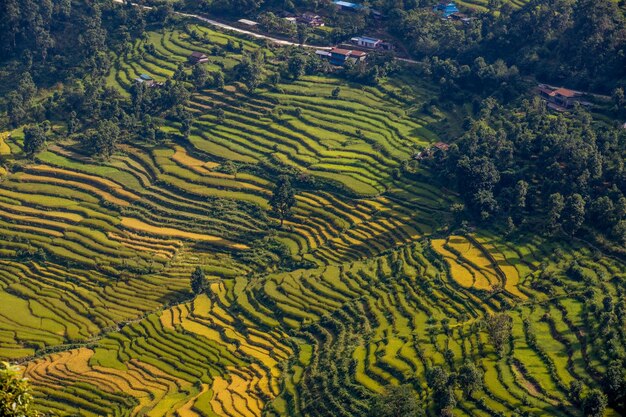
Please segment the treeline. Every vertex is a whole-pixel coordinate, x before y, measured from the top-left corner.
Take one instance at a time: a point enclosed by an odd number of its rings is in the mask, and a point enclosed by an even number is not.
[[[623,164],[626,159],[626,131],[596,123],[584,109],[578,108],[571,114],[552,114],[540,99],[534,98],[514,107],[500,105],[493,99],[484,100],[473,119],[467,121],[465,134],[446,152],[438,152],[430,162],[445,182],[458,189],[470,214],[479,221],[492,222],[495,218],[504,221],[510,232],[519,227],[545,231],[549,234],[563,233],[574,236],[584,224],[620,242],[626,243],[626,171]]]

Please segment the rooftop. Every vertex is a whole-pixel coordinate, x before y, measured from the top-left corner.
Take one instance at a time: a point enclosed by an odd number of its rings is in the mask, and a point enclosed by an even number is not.
[[[553,91],[554,94],[570,98],[577,96],[579,94],[575,91],[564,88],[559,88]]]
[[[363,36],[358,36],[360,37],[356,37],[352,38],[352,40],[359,41],[359,40],[365,42],[372,43],[381,42],[381,40],[376,38],[369,37]]]
[[[336,48],[332,48],[330,52],[333,54],[346,55],[346,56],[351,54],[353,52],[350,50],[344,49],[334,47]]]
[[[259,23],[246,19],[239,19],[238,22],[249,26],[255,26]]]
[[[362,5],[345,1],[341,0],[333,0],[333,2],[334,4],[342,7],[353,8],[358,9],[363,7]]]

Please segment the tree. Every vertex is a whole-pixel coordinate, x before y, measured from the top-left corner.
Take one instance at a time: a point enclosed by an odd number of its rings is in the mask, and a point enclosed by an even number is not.
[[[578,404],[580,403],[582,397],[583,385],[580,381],[576,380],[570,382],[569,390],[568,391],[568,395],[570,399],[573,403]]]
[[[270,204],[273,210],[280,218],[280,227],[282,227],[284,223],[284,219],[290,214],[292,208],[296,203],[294,190],[293,189],[289,177],[282,175],[279,179],[273,191],[273,194],[270,200]]]
[[[200,266],[197,266],[191,275],[190,285],[192,290],[193,294],[197,295],[203,293],[208,289],[209,285],[208,279],[207,279],[203,270]]]
[[[204,87],[207,81],[209,75],[204,65],[197,64],[193,67],[192,72],[192,79],[193,83],[197,90],[198,90]]]
[[[225,84],[224,73],[220,70],[219,70],[213,73],[213,83],[215,87],[219,90],[223,88]]]
[[[573,235],[580,229],[585,219],[585,202],[583,198],[580,194],[572,194],[567,200],[563,213],[563,228],[566,233]]]
[[[107,159],[112,155],[115,150],[120,134],[120,129],[116,124],[108,120],[100,122],[95,130],[91,131],[88,137],[88,142],[89,150],[92,155]]]
[[[457,380],[463,392],[466,397],[471,397],[474,391],[480,390],[483,385],[483,372],[474,364],[466,360],[465,364],[460,367],[458,373]]]
[[[336,99],[339,98],[341,92],[341,88],[338,86],[334,88],[331,93],[332,98]]]
[[[245,56],[242,60],[234,69],[237,78],[245,84],[249,92],[252,92],[260,85],[262,76],[262,68],[260,64],[249,57]]]
[[[23,121],[26,116],[26,107],[22,96],[16,91],[13,91],[7,94],[7,111],[10,122],[12,126],[16,127]]]
[[[499,357],[504,354],[506,345],[510,337],[512,324],[511,319],[507,314],[503,313],[488,315],[485,321],[487,332],[490,340]]]
[[[30,386],[28,380],[20,376],[19,368],[11,365],[4,361],[0,366],[0,416],[5,417],[35,417],[40,415],[33,408],[33,398],[30,392]]]
[[[624,364],[619,360],[615,360],[610,363],[603,380],[604,391],[608,394],[612,403],[618,404],[622,399],[626,399],[626,372],[624,369]]]
[[[606,395],[601,391],[597,389],[592,389],[588,394],[583,401],[583,411],[586,417],[602,417],[607,406],[608,402]]]
[[[552,233],[556,232],[559,228],[562,222],[560,221],[565,204],[563,196],[559,193],[555,193],[550,195],[549,200],[549,210],[547,218],[547,224],[548,230]]]
[[[297,33],[298,43],[301,45],[305,44],[309,36],[310,31],[308,26],[304,24],[298,24],[297,27]]]
[[[39,125],[34,125],[24,129],[24,151],[28,157],[31,157],[42,149],[46,141],[46,137],[44,129]]]
[[[385,392],[372,398],[370,405],[368,416],[373,417],[416,417],[424,415],[423,411],[420,407],[417,397],[410,385],[403,385],[399,386],[389,386],[385,388]]]
[[[297,79],[304,75],[306,67],[307,61],[304,55],[298,53],[290,57],[287,64],[288,70],[293,79]]]

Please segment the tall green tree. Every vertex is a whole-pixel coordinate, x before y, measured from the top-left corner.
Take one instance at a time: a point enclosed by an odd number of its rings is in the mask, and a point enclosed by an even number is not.
[[[44,146],[46,142],[46,135],[44,130],[41,125],[35,124],[37,125],[30,126],[24,129],[24,151],[28,157],[31,157],[41,150]]]
[[[510,338],[512,327],[512,322],[510,317],[504,313],[497,313],[499,314],[488,315],[485,320],[486,329],[491,343],[498,355],[501,356],[504,354],[506,346]]]
[[[203,293],[208,289],[209,285],[208,279],[207,279],[203,270],[200,266],[197,266],[191,275],[190,285],[193,293],[196,295]]]
[[[292,208],[296,203],[294,190],[291,184],[289,177],[282,175],[279,179],[274,189],[270,200],[270,204],[273,210],[278,216],[280,220],[280,226],[282,227],[284,223],[284,219],[289,216]]]
[[[110,158],[116,148],[120,134],[120,129],[115,122],[108,120],[104,120],[99,123],[96,129],[91,131],[88,135],[88,149],[91,154],[106,159]]]
[[[457,381],[459,385],[465,396],[469,398],[476,391],[482,389],[483,383],[483,372],[472,362],[467,361],[459,368],[458,372]]]

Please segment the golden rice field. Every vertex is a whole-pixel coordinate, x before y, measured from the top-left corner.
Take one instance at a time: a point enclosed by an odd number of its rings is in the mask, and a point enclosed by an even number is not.
[[[188,140],[177,135],[159,144],[127,142],[106,163],[87,159],[73,142],[52,145],[19,171],[3,174],[0,184],[0,358],[21,362],[34,388],[38,408],[62,416],[367,416],[369,400],[390,384],[410,384],[429,415],[436,415],[425,374],[436,365],[453,372],[469,359],[484,371],[484,387],[470,399],[458,393],[454,416],[560,416],[581,415],[567,393],[571,381],[582,381],[586,390],[598,386],[610,360],[603,352],[608,343],[624,344],[623,335],[611,334],[597,314],[606,296],[616,303],[623,297],[624,264],[580,242],[551,243],[537,236],[514,235],[506,239],[481,230],[465,235],[450,235],[445,228],[455,196],[441,189],[429,172],[408,173],[402,167],[415,151],[438,139],[433,126],[447,122],[418,111],[438,90],[425,83],[388,80],[375,87],[350,84],[332,76],[307,76],[250,94],[237,82],[220,89],[202,89],[193,95],[188,108],[196,117]],[[192,51],[205,51],[239,40],[249,52],[261,45],[192,23],[206,41],[194,41],[182,30],[152,31],[127,54],[117,57],[106,83],[127,96],[133,79],[144,72],[164,81]],[[282,229],[268,206],[279,167],[296,173],[296,206]],[[486,315],[505,311],[514,322],[504,357],[496,355],[482,323]],[[193,298],[188,286],[191,273],[199,265],[211,283],[207,293]],[[22,136],[18,131],[0,137],[0,154],[20,155]],[[231,68],[241,60],[241,53],[210,57],[208,69]],[[269,238],[283,245],[284,251],[267,250]],[[178,131],[177,122],[166,121],[163,130]],[[330,97],[336,86],[342,87],[339,98]],[[269,68],[279,65],[268,51]],[[223,109],[223,121],[218,120],[215,109]]]

